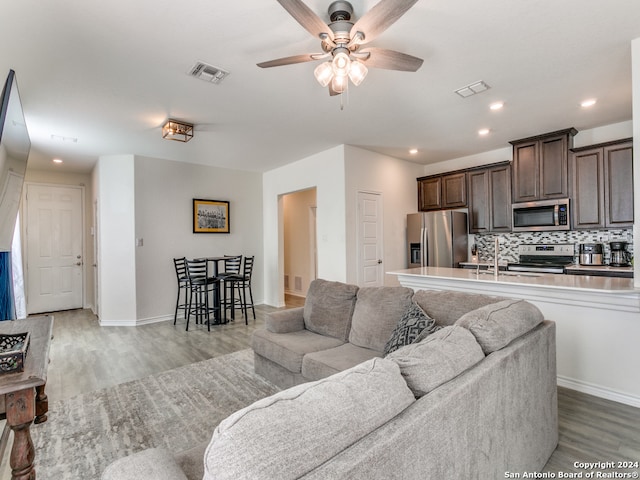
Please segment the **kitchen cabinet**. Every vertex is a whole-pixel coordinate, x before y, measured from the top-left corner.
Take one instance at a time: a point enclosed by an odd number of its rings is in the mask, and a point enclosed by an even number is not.
[[[510,142],[513,146],[512,189],[514,203],[557,198],[569,197],[568,164],[569,149],[573,146],[573,136],[577,133],[576,129],[568,129],[528,138]]]
[[[456,172],[452,173],[418,178],[418,207],[419,211],[424,211],[465,207],[467,206],[466,182],[466,172]]]
[[[468,172],[468,196],[469,218],[469,233],[502,232],[511,231],[511,168],[509,163],[500,163],[487,167],[473,170]]]
[[[572,180],[572,210],[573,228],[578,229],[630,227],[633,223],[633,148],[631,138],[617,141],[573,149],[570,158],[570,168]]]

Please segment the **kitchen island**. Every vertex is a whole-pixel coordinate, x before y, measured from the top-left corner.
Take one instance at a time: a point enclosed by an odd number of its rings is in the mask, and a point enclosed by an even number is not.
[[[558,384],[570,388],[631,405],[640,407],[640,349],[637,344],[640,339],[640,289],[634,288],[633,279],[584,275],[566,275],[520,272],[501,272],[496,276],[493,271],[434,267],[422,267],[388,272],[397,277],[400,284],[415,289],[450,290],[525,299],[537,306],[546,318],[557,322],[557,342]]]

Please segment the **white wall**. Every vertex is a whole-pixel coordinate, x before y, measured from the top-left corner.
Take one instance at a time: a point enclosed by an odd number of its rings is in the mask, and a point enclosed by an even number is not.
[[[282,167],[266,172],[263,176],[264,265],[264,301],[271,306],[284,306],[284,269],[283,236],[282,195],[297,191],[316,187],[317,198],[318,276],[323,279],[346,282],[346,277],[345,184],[344,146],[338,146]]]
[[[358,276],[357,267],[357,195],[359,191],[381,194],[383,205],[383,269],[387,271],[407,268],[406,237],[406,214],[417,212],[417,189],[416,178],[423,175],[423,166],[379,154],[351,146],[345,146],[346,175],[346,220],[347,282],[356,284]],[[384,275],[385,285],[397,285],[397,276]]]
[[[252,288],[255,303],[262,303],[263,293],[262,268],[263,262],[262,231],[262,177],[260,173],[240,171],[137,156],[135,160],[135,234],[129,241],[134,244],[134,239],[142,239],[143,245],[135,248],[137,307],[137,324],[173,318],[177,288],[173,258],[185,256],[189,258],[230,255],[255,255],[255,268],[252,280]],[[230,234],[193,234],[193,198],[230,201]]]
[[[95,194],[100,214],[99,243],[100,247],[97,261],[99,269],[100,324],[105,325],[134,325],[137,317],[136,298],[136,264],[134,240],[135,236],[135,217],[134,202],[135,198],[134,169],[134,155],[116,155],[99,157],[94,173],[97,186]]]
[[[632,40],[632,115],[633,119],[632,128],[635,148],[634,149],[634,192],[640,192],[640,148],[637,147],[640,145],[640,38]],[[634,252],[640,252],[640,194],[635,194],[634,199]],[[640,260],[634,263],[634,284],[636,288],[640,288]]]

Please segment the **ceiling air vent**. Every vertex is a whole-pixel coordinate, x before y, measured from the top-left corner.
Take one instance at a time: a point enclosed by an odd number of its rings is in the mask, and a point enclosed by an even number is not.
[[[202,80],[216,84],[219,84],[225,77],[229,75],[229,72],[221,69],[217,67],[201,62],[197,62],[189,71],[189,75]]]
[[[460,97],[465,98],[482,92],[487,90],[491,87],[483,81],[478,81],[466,86],[459,89],[455,90],[455,93],[459,95]]]

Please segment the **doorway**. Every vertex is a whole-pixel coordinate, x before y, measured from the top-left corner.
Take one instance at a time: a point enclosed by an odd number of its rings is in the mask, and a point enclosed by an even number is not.
[[[357,238],[357,266],[358,286],[363,287],[374,287],[383,285],[383,234],[382,211],[382,194],[359,191],[357,195],[357,225],[358,229]]]
[[[84,262],[83,219],[83,209],[84,187],[37,184],[26,184],[26,275],[27,310],[28,314],[83,308]]]
[[[283,209],[283,228],[284,287],[285,299],[292,296],[304,298],[310,284],[317,276],[317,245],[316,222],[316,187],[304,190],[282,195]]]

